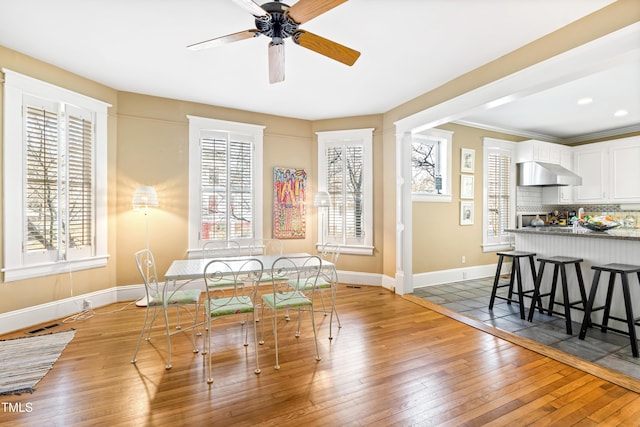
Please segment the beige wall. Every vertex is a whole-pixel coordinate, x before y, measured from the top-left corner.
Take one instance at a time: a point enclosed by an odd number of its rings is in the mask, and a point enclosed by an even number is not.
[[[143,213],[131,211],[131,197],[137,185],[153,185],[157,190],[160,207],[151,210],[149,217],[150,247],[154,253],[159,274],[167,270],[172,260],[187,257],[188,243],[188,115],[199,116],[266,126],[264,136],[263,189],[263,238],[271,237],[273,168],[277,166],[305,168],[310,176],[309,185],[315,189],[315,155],[312,142],[311,123],[307,121],[260,114],[131,93],[119,93],[117,172],[118,178],[118,209],[116,258],[118,267],[117,285],[141,283],[132,255],[135,251],[145,247],[145,219]],[[286,252],[313,251],[315,215],[314,209],[307,209],[307,235],[305,239],[287,239],[283,245]]]
[[[484,168],[483,161],[483,138],[487,137],[518,142],[525,138],[454,124],[446,124],[437,128],[453,132],[452,161],[452,201],[448,203],[414,202],[412,211],[413,221],[412,259],[413,274],[479,265],[494,264],[496,256],[493,252],[487,253],[482,252],[482,181]],[[460,168],[462,148],[475,149],[474,186],[474,196],[475,216],[473,225],[460,226]],[[466,258],[465,263],[461,263],[462,255]]]
[[[108,168],[108,249],[110,256],[107,267],[81,272],[10,283],[0,283],[0,313],[6,312],[115,286],[139,283],[132,256],[134,251],[144,246],[144,216],[132,211],[130,205],[133,191],[138,184],[155,185],[161,205],[150,213],[150,246],[158,256],[159,271],[164,271],[172,258],[185,257],[187,246],[187,191],[188,143],[187,114],[265,125],[264,188],[264,233],[267,238],[271,228],[272,170],[274,166],[305,167],[310,173],[310,186],[315,191],[317,184],[316,131],[368,127],[374,127],[374,242],[376,249],[374,257],[341,257],[340,268],[395,276],[396,178],[394,121],[423,110],[475,88],[638,21],[640,3],[636,0],[621,0],[552,34],[380,115],[311,122],[116,91],[112,89],[0,46],[0,66],[76,91],[112,104],[109,111]],[[446,234],[453,234],[457,242],[480,242],[480,226],[460,227],[453,223],[432,232],[417,228],[414,243],[414,252],[429,255],[435,239],[446,246]],[[455,266],[461,254],[458,243],[445,247],[453,252],[450,257],[424,264],[421,257],[415,257],[415,272],[431,271]],[[285,249],[312,251],[316,236],[316,213],[308,209],[307,239],[286,241]],[[415,214],[420,218],[445,215],[457,221],[458,200],[448,204],[430,204],[416,208],[424,211]],[[479,136],[472,133],[463,139],[466,130],[457,129],[454,138],[454,154],[459,157],[459,147],[478,144]],[[471,251],[467,255],[467,266],[487,263],[487,255]],[[479,196],[478,172],[476,172],[476,203]],[[460,176],[454,172],[454,190]],[[289,164],[283,164],[283,159],[291,159]]]

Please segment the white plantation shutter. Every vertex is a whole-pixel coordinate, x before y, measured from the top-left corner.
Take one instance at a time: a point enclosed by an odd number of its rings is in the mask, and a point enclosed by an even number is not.
[[[55,260],[59,246],[59,223],[58,219],[59,203],[58,185],[59,161],[59,116],[56,105],[49,103],[39,106],[27,105],[24,110],[26,156],[26,214],[24,228],[26,235],[25,251],[30,252],[34,251],[51,252],[45,257]]]
[[[512,228],[515,220],[515,171],[513,143],[486,138],[484,152],[484,185],[485,191],[484,195],[483,246],[487,249],[504,246],[510,244],[510,236],[504,229]]]
[[[4,179],[3,204],[12,208],[5,209],[3,234],[4,242],[4,281],[9,282],[106,266],[108,257],[107,248],[107,112],[109,104],[4,68],[4,130],[5,140],[3,161]]]
[[[94,165],[93,161],[94,141],[93,121],[90,112],[59,103],[54,103],[31,97],[25,97],[24,117],[26,190],[24,226],[25,234],[25,259],[32,263],[47,262],[91,256],[93,252],[94,234]]]
[[[331,196],[331,206],[327,209],[326,222],[326,240],[333,243],[344,245],[342,251],[346,253],[370,254],[372,247],[371,243],[372,177],[372,129],[325,132],[318,132],[319,142],[319,190],[326,190]],[[321,234],[324,227],[319,227]],[[323,216],[318,216],[321,221]]]
[[[220,132],[205,132],[200,142],[201,150],[201,222],[200,231],[202,240],[234,240],[253,237],[253,144],[241,136]]]
[[[328,236],[338,242],[356,243],[364,237],[363,220],[363,205],[365,197],[363,189],[364,167],[364,149],[362,145],[344,145],[342,146],[332,146],[327,149],[327,188],[331,198],[332,204],[328,212]]]
[[[509,192],[510,184],[510,156],[500,153],[490,153],[488,156],[487,169],[488,179],[487,198],[488,202],[487,206],[488,214],[488,236],[494,238],[499,238],[507,233],[503,230],[509,226],[508,220],[512,213],[510,210],[510,196]]]
[[[244,240],[262,238],[262,199],[263,191],[262,160],[263,126],[218,120],[194,116],[187,116],[189,123],[189,256],[201,256],[202,246],[208,240],[236,240],[242,245]]]

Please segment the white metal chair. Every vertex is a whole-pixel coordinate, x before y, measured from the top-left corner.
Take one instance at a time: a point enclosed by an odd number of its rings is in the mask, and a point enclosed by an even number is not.
[[[258,259],[252,258],[245,259],[232,261],[219,259],[213,260],[206,265],[204,275],[206,299],[203,303],[205,315],[205,338],[203,354],[208,354],[207,371],[207,383],[213,383],[211,355],[211,324],[212,320],[235,315],[244,315],[253,314],[253,322],[242,322],[242,324],[252,323],[254,330],[254,347],[256,367],[254,373],[260,374],[257,334],[255,300],[257,296],[258,284],[263,272],[263,265]],[[219,282],[226,282],[230,280],[233,282],[233,288],[223,290]],[[248,326],[245,330],[245,346],[248,346]]]
[[[145,318],[131,363],[136,363],[142,337],[146,334],[146,340],[150,341],[151,330],[154,322],[160,310],[164,316],[167,345],[167,360],[166,369],[171,369],[171,335],[183,331],[179,323],[175,332],[170,332],[169,325],[168,309],[171,307],[184,308],[191,318],[194,324],[190,327],[194,354],[199,351],[195,342],[195,329],[197,325],[197,316],[199,305],[200,291],[196,289],[181,289],[184,284],[169,287],[165,284],[160,284],[157,279],[156,266],[152,252],[147,249],[138,251],[134,255],[138,269],[144,281],[147,300]],[[194,306],[194,312],[188,310],[188,306]]]
[[[250,256],[257,255],[262,255],[266,254],[271,255],[282,255],[283,251],[283,247],[282,240],[276,239],[254,239],[249,242],[249,252]]]
[[[233,240],[208,240],[203,243],[202,248],[202,259],[216,258],[226,256],[235,256],[240,255],[240,246],[238,242]]]
[[[333,339],[332,330],[333,317],[334,313],[338,324],[338,328],[341,328],[341,324],[335,305],[336,297],[339,284],[336,267],[341,251],[341,246],[337,244],[325,243],[322,248],[321,256],[323,260],[330,261],[332,265],[323,265],[318,280],[316,288],[320,290],[321,301],[324,314],[327,315],[327,313],[324,296],[325,291],[329,292],[331,300],[331,304],[329,332],[329,339]]]
[[[310,314],[315,343],[317,361],[321,360],[317,339],[314,314],[314,305],[315,287],[321,267],[322,260],[317,256],[308,256],[288,257],[284,256],[277,259],[271,267],[272,283],[272,292],[262,295],[262,318],[264,319],[264,308],[271,309],[276,359],[275,369],[279,369],[278,336],[278,313],[293,310],[298,310],[298,325],[295,337],[300,337],[302,311],[308,311]],[[260,344],[264,344],[264,321],[262,327],[262,337]],[[287,275],[288,279],[284,281],[276,278]],[[309,290],[305,293],[304,288]]]

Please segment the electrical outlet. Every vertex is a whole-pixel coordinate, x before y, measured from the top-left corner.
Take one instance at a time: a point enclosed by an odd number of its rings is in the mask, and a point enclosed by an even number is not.
[[[90,310],[92,308],[90,300],[85,299],[84,301],[83,299],[83,310]]]
[[[462,256],[461,260],[462,264],[466,263],[466,257],[464,256]]]

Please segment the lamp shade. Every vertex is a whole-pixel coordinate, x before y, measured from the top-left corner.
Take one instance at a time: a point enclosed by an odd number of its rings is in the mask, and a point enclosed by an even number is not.
[[[132,200],[132,205],[134,209],[145,207],[158,207],[158,200],[156,192],[154,188],[150,186],[138,186],[135,191]]]
[[[314,201],[314,207],[318,208],[325,207],[330,207],[331,205],[331,199],[329,193],[325,191],[318,191],[315,196]]]

